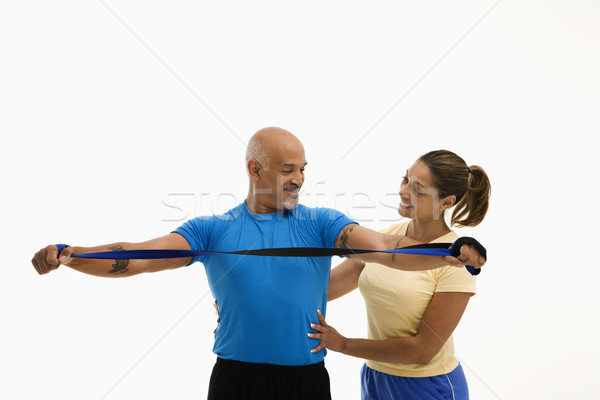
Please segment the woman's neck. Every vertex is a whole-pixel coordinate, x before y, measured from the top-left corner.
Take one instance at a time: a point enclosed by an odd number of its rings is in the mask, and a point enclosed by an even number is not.
[[[426,243],[438,238],[450,232],[451,231],[443,219],[438,220],[422,221],[412,219],[406,231],[406,236],[419,241]]]

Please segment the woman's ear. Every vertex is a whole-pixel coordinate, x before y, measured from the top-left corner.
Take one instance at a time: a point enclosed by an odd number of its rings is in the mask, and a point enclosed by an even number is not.
[[[448,209],[452,207],[456,204],[456,197],[455,195],[451,195],[444,198],[440,201],[440,208],[444,210]]]

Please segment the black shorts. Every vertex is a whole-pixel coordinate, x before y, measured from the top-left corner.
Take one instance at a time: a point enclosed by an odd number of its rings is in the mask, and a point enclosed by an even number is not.
[[[250,363],[217,358],[209,383],[208,400],[331,400],[329,376],[323,362],[304,366],[283,366],[279,365]]]

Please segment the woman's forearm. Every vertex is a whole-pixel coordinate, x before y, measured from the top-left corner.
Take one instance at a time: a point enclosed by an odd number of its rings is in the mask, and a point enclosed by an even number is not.
[[[331,301],[344,295],[354,290],[358,287],[358,279],[364,267],[364,263],[362,261],[353,259],[348,259],[338,266],[334,268],[331,272],[328,290],[328,301]]]
[[[373,361],[409,364],[428,364],[433,357],[439,352],[440,348],[420,343],[418,337],[404,337],[402,338],[397,338],[381,340],[359,339],[346,339],[339,351],[344,354]]]

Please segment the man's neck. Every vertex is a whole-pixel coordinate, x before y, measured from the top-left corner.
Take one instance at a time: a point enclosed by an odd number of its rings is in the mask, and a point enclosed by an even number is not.
[[[276,213],[281,210],[269,207],[263,203],[259,201],[256,196],[249,194],[245,201],[248,209],[251,213],[256,214],[265,214]]]

